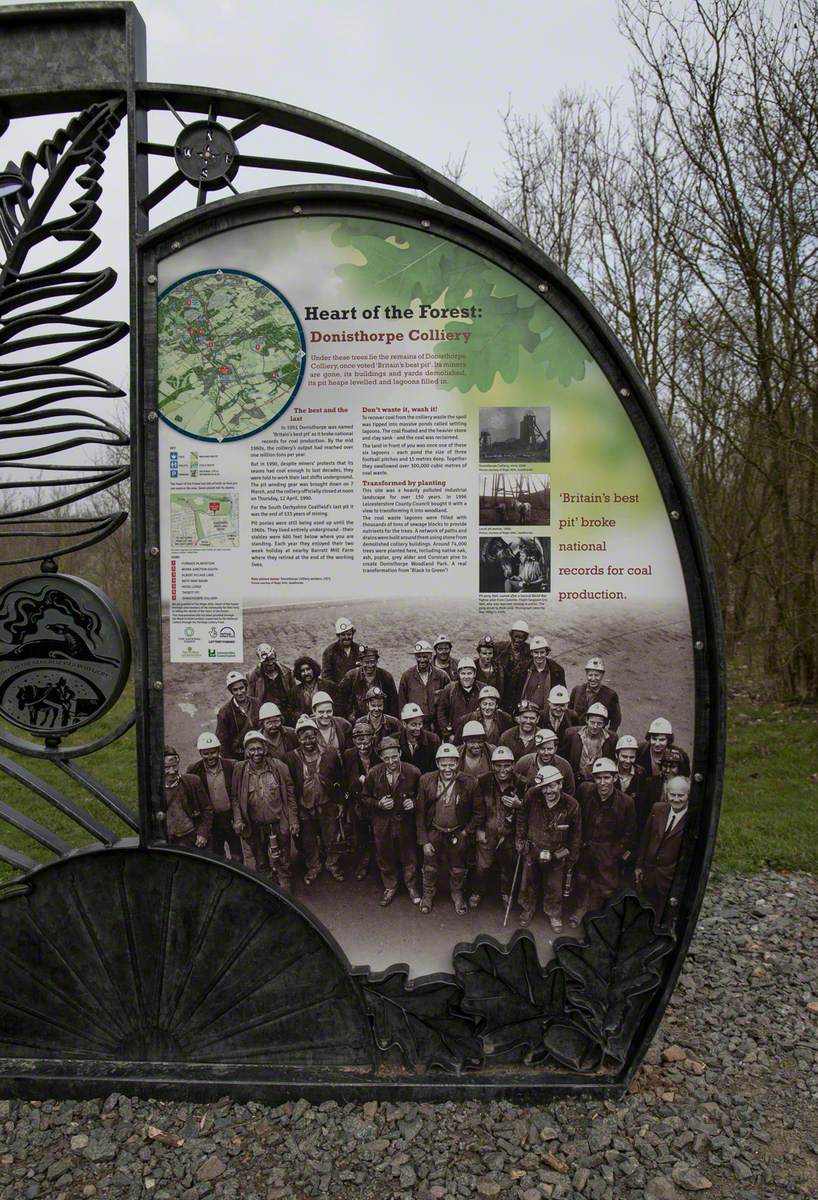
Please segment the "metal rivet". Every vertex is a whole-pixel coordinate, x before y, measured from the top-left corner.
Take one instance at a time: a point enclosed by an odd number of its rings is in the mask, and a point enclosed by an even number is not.
[[[158,556],[160,552],[159,547],[155,546],[151,546],[149,551],[150,555],[154,557]]]
[[[678,906],[678,899],[675,897],[671,897],[669,901],[670,906],[674,907]]]
[[[619,393],[621,397],[626,398],[630,396],[630,390],[626,387],[622,387]]]
[[[181,243],[178,241],[174,241],[171,245],[171,249],[175,251],[181,249]]]
[[[160,679],[153,682],[153,688],[158,691],[161,691],[163,688],[163,683]]]
[[[697,771],[694,775],[694,780],[699,783],[703,782],[704,778],[703,774]]]
[[[421,224],[422,227],[427,229],[431,228],[431,222],[428,220],[423,220],[422,219]]]
[[[151,422],[154,422],[158,420],[158,414],[154,411],[150,411],[147,415],[146,419]]]
[[[545,283],[540,283],[538,286],[538,290],[542,293],[548,293],[548,285]]]
[[[680,520],[680,512],[677,510],[672,510],[669,515],[670,515],[671,519],[676,520]]]
[[[147,282],[150,284],[156,284],[157,280],[157,276],[154,274],[149,274],[147,277]]]
[[[700,651],[704,649],[704,641],[699,640],[694,643],[695,649]]]
[[[292,211],[294,214],[298,214],[302,213],[303,209],[300,205],[296,205],[292,207]]]
[[[158,810],[156,814],[156,819],[160,821],[164,821],[166,817],[166,813],[162,810]]]

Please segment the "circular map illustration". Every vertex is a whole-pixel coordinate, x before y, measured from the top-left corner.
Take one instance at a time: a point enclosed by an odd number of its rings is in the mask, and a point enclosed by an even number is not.
[[[160,298],[158,309],[158,376],[159,414],[168,424],[190,437],[211,441],[225,441],[249,437],[277,419],[295,396],[304,372],[305,348],[303,333],[293,309],[275,288],[257,277],[237,270],[213,269],[186,277],[167,290]]]

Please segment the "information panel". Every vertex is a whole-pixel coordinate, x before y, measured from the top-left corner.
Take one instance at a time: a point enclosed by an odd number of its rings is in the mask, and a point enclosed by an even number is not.
[[[635,890],[662,915],[686,825],[694,721],[693,656],[685,585],[670,521],[653,469],[624,405],[585,346],[541,294],[481,255],[421,228],[371,219],[308,216],[263,221],[205,238],[164,259],[159,267],[158,376],[165,721],[167,837],[174,844],[207,846],[256,870],[312,910],[352,963],[378,971],[404,961],[415,978],[452,969],[452,947],[486,933],[505,943],[519,927],[529,927],[545,963],[555,936],[581,935],[584,918],[623,890]]]

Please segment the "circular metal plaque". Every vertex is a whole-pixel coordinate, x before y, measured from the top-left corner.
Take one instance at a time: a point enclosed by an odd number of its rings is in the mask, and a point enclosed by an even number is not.
[[[235,143],[227,129],[215,121],[201,120],[188,124],[178,136],[174,149],[174,155],[177,167],[186,178],[207,190],[223,186],[236,175],[238,168],[237,151]]]
[[[17,727],[43,737],[63,737],[95,721],[115,703],[122,691],[130,669],[130,642],[126,624],[110,600],[99,589],[84,581],[70,576],[45,574],[18,579],[0,590],[0,716]]]

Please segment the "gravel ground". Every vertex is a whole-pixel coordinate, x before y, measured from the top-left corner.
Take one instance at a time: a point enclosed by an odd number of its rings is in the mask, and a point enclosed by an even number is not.
[[[818,1195],[818,877],[770,875],[722,878],[711,886],[692,950],[658,1036],[628,1095],[619,1102],[563,1101],[536,1109],[507,1103],[312,1105],[303,1100],[274,1107],[221,1101],[206,1106],[134,1100],[116,1095],[92,1102],[0,1102],[0,1199],[5,1200],[75,1200],[80,1197],[168,1200],[310,1200],[328,1194],[336,1200],[446,1200],[450,1197],[502,1197],[511,1200],[680,1200],[695,1193],[746,1200]]]

